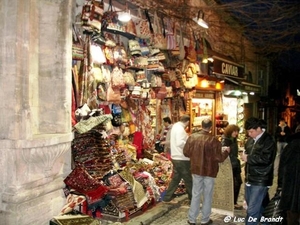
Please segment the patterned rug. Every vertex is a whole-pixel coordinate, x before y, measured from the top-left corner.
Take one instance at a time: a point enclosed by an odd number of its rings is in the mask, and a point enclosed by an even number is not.
[[[234,213],[233,190],[233,179],[231,165],[229,157],[223,162],[218,165],[220,166],[219,170],[215,183],[213,199],[212,207],[214,212],[215,212],[226,215],[233,215]]]

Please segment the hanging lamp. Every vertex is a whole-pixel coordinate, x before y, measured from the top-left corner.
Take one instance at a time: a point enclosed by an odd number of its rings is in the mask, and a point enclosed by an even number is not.
[[[125,10],[118,13],[118,20],[121,22],[126,24],[126,23],[130,21],[131,17],[130,10],[128,10],[128,6],[126,1],[125,8]]]
[[[206,29],[210,28],[209,27],[208,25],[204,20],[204,14],[202,10],[199,10],[198,13],[197,17],[193,18],[194,21],[200,26]]]

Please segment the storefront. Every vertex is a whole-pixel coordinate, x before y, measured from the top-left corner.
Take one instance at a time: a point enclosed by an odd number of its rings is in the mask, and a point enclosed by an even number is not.
[[[187,102],[187,113],[191,115],[191,120],[190,129],[192,133],[201,129],[201,124],[202,120],[207,118],[212,120],[214,129],[212,131],[214,135],[218,135],[218,130],[219,122],[215,119],[220,112],[221,100],[221,92],[224,87],[224,83],[219,79],[209,76],[202,77],[198,77],[198,83],[195,88],[191,97]]]
[[[224,88],[222,91],[222,110],[221,114],[224,120],[225,117],[229,125],[230,124],[237,124],[240,128],[240,139],[243,140],[244,138],[244,123],[245,119],[254,114],[256,103],[259,99],[261,88],[260,86],[246,81],[244,74],[244,67],[241,65],[218,56],[213,56],[214,61],[213,62],[212,73],[216,76],[224,79]]]

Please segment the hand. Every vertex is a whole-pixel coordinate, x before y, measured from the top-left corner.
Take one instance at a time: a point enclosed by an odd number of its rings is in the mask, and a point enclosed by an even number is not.
[[[229,154],[230,152],[230,147],[228,146],[223,146],[222,148],[222,152],[227,151]]]
[[[227,151],[229,154],[230,152],[230,147],[228,147],[224,150]]]
[[[244,151],[242,155],[241,154],[241,159],[245,162],[247,162],[247,158],[248,156],[247,153],[246,155]]]

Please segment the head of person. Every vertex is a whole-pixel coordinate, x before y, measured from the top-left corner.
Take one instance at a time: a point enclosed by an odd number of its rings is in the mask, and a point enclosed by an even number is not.
[[[263,133],[267,126],[266,122],[263,120],[258,118],[252,117],[248,118],[245,123],[245,128],[248,134],[251,138],[255,138],[262,133]]]
[[[202,119],[201,126],[202,124],[202,129],[208,131],[210,131],[212,127],[212,121],[209,119],[204,119],[203,121]]]
[[[224,136],[225,136],[229,138],[236,138],[238,136],[240,129],[237,125],[233,124],[229,124],[224,130]]]
[[[286,124],[285,120],[282,118],[281,118],[279,122],[279,126],[285,126]]]
[[[164,126],[167,126],[171,124],[172,122],[170,118],[171,117],[165,117],[164,116],[163,121]]]
[[[188,115],[184,115],[180,117],[180,122],[182,122],[186,128],[189,124],[190,122],[190,116]]]

